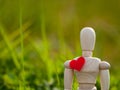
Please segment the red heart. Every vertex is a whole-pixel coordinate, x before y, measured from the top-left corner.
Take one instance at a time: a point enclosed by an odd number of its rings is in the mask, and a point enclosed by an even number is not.
[[[70,63],[70,68],[72,69],[76,69],[74,70],[80,71],[85,63],[85,61],[84,57],[80,57],[76,60],[72,60]]]

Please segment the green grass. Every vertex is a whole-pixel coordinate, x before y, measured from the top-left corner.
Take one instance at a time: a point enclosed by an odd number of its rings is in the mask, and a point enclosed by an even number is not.
[[[16,53],[14,51],[12,45],[11,45],[7,36],[4,29],[3,29],[1,25],[0,30],[1,28],[0,32],[1,30],[1,34],[5,43],[6,43],[6,45],[9,51],[10,52],[13,59],[13,61],[17,69],[20,69],[20,65],[17,59]]]
[[[25,75],[24,71],[25,73],[24,68],[24,40],[23,36],[24,38],[23,34],[22,21],[22,5],[21,0],[19,0],[19,7],[20,9],[19,14],[20,12],[19,19],[20,32],[20,36],[21,50],[21,69],[22,73],[21,78],[19,89],[20,90],[26,90],[25,81]]]

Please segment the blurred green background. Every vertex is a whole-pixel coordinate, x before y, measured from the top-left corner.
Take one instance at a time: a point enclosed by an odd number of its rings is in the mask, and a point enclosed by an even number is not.
[[[120,64],[120,23],[120,0],[0,0],[0,90],[63,90],[63,79],[64,67],[63,65],[65,61],[81,55],[81,51],[79,39],[79,33],[82,28],[86,26],[94,27],[97,36],[95,49],[94,52],[94,56],[100,58],[107,61],[111,64],[110,75],[111,73],[111,81],[110,90],[120,90],[120,78],[119,74]],[[73,90],[77,90],[77,83],[74,82],[73,86]],[[100,90],[100,83],[98,77],[97,84],[98,90]],[[76,79],[73,80],[76,81]]]

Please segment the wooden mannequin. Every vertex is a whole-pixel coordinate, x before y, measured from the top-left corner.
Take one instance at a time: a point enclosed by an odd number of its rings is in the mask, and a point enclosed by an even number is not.
[[[110,64],[104,61],[102,61],[98,58],[94,57],[92,57],[92,51],[94,50],[94,46],[96,37],[94,30],[90,27],[86,27],[82,29],[80,34],[80,38],[82,51],[82,57],[78,57],[73,60],[69,60],[64,63],[65,68],[64,75],[64,90],[72,90],[72,88],[73,76],[75,72],[75,74],[77,78],[77,80],[79,84],[78,90],[97,90],[97,88],[95,86],[96,82],[96,78],[98,74],[100,74],[100,78],[101,90],[109,90],[109,86],[110,80],[109,72]]]

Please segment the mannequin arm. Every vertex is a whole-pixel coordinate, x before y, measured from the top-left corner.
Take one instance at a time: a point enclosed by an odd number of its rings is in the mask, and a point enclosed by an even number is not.
[[[100,80],[101,86],[101,90],[109,90],[110,80],[109,70],[100,70]]]
[[[72,86],[73,78],[74,70],[70,68],[70,62],[73,60],[67,60],[64,64],[65,68],[64,75],[64,90],[72,90]],[[73,59],[75,60],[80,57],[76,57],[76,58]]]
[[[103,60],[100,64],[100,80],[101,86],[101,90],[109,90],[110,82],[110,77],[109,72],[110,64],[104,61]]]
[[[65,68],[64,75],[64,90],[72,90],[72,86],[73,78],[73,73],[74,73],[72,69],[70,69],[69,64],[71,60],[67,61],[64,63]]]
[[[73,78],[73,70],[71,69],[65,68],[64,75],[64,90],[72,90],[72,86]]]

